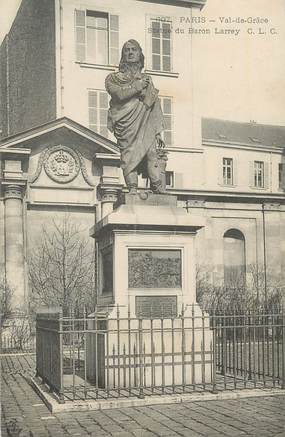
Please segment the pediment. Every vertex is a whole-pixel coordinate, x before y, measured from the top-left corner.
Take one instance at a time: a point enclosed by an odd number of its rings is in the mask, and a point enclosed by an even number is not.
[[[68,147],[70,145],[81,151],[84,151],[93,157],[96,155],[100,155],[111,158],[118,159],[120,155],[119,150],[114,142],[92,131],[86,127],[66,117],[64,117],[45,124],[3,139],[0,142],[0,149],[31,149],[32,154],[34,149],[39,147],[40,144],[42,148],[49,147],[56,144],[61,144]]]

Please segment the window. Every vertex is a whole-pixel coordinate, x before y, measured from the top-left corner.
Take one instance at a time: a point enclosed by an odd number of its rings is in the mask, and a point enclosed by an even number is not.
[[[278,174],[279,188],[281,189],[285,189],[285,178],[284,171],[285,173],[285,168],[284,164],[280,163],[278,165]]]
[[[89,128],[107,138],[108,136],[107,120],[108,114],[108,95],[106,91],[98,90],[88,90],[88,98],[89,120]]]
[[[152,70],[170,72],[172,69],[171,36],[172,30],[171,22],[165,20],[151,19],[151,54],[152,52],[151,68]]]
[[[171,188],[175,187],[174,186],[174,172],[172,171],[166,171],[165,174],[166,187]]]
[[[116,15],[112,15],[105,12],[101,12],[88,10],[75,10],[76,45],[76,59],[82,62],[86,61],[104,65],[118,65],[119,61],[119,17]]]
[[[91,11],[87,11],[86,20],[87,50],[87,59],[93,59],[99,64],[108,64],[108,14],[104,13],[100,13]]]
[[[162,133],[162,138],[167,146],[172,146],[173,142],[173,126],[172,101],[172,97],[161,97],[163,96],[159,97],[159,98],[164,118],[164,125],[165,129]]]
[[[243,233],[237,229],[231,229],[225,232],[223,239],[224,253],[224,285],[228,287],[239,287],[245,285],[246,275],[246,270],[245,239]]]
[[[223,184],[226,185],[233,185],[233,159],[231,158],[223,158]]]
[[[264,188],[265,186],[264,180],[265,182],[264,175],[264,162],[260,161],[254,161],[254,187],[259,188]]]

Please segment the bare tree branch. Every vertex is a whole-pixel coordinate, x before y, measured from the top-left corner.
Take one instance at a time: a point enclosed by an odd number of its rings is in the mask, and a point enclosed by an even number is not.
[[[43,226],[40,240],[30,255],[29,264],[29,276],[31,288],[31,297],[32,305],[60,305],[66,313],[70,307],[74,310],[78,312],[81,308],[86,307],[93,311],[95,302],[95,273],[94,262],[95,252],[92,246],[92,240],[84,238],[81,229],[71,220],[70,216],[66,216],[60,221],[52,220],[50,226]]]

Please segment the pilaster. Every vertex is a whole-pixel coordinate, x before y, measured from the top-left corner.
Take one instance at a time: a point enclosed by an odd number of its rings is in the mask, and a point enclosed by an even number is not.
[[[102,170],[102,174],[99,186],[98,187],[98,194],[101,201],[101,219],[103,218],[112,212],[114,208],[114,205],[117,201],[119,192],[122,190],[123,185],[121,183],[120,185],[118,162],[113,163],[112,161],[103,160]]]
[[[24,183],[3,183],[4,193],[4,213],[5,235],[5,265],[6,281],[12,292],[12,306],[15,311],[19,310],[23,310],[23,306],[25,301],[25,280],[24,257],[24,238],[23,215],[23,195],[25,187]]]
[[[116,203],[118,199],[118,195],[122,188],[122,185],[112,184],[107,184],[101,183],[98,188],[99,193],[101,201],[101,218],[103,218],[112,212]]]
[[[31,151],[27,149],[0,149],[3,164],[1,178],[1,185],[4,207],[4,223],[5,265],[5,280],[12,292],[12,299],[11,303],[13,312],[20,312],[24,311],[26,295],[25,284],[26,284],[25,271],[24,223],[23,218],[23,200],[26,188],[26,176],[23,170],[25,168],[24,161],[26,161]]]

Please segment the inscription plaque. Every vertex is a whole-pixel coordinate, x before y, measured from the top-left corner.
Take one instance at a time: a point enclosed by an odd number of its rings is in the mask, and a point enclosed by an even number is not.
[[[153,319],[157,318],[161,319],[162,318],[168,318],[177,317],[177,296],[136,296],[136,316],[140,318],[147,318],[145,319],[153,318]]]

